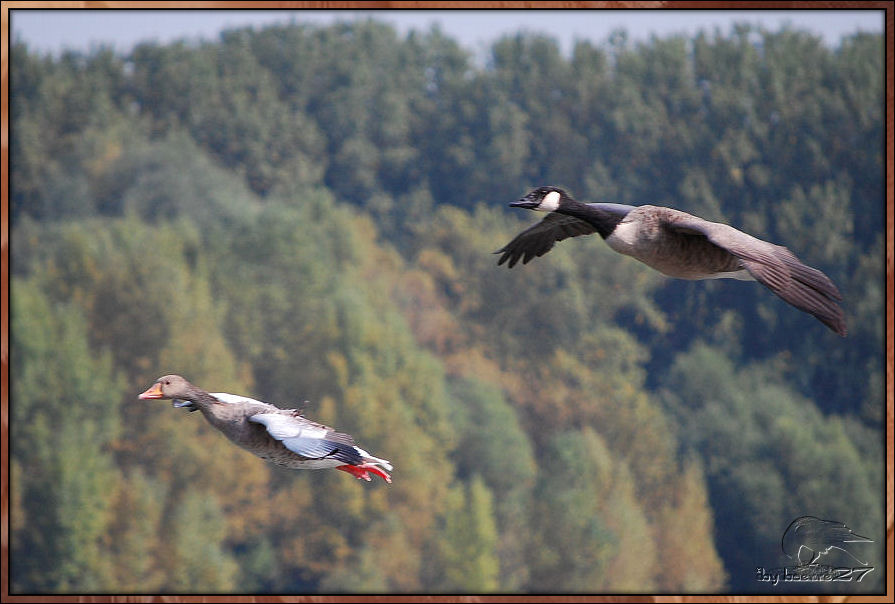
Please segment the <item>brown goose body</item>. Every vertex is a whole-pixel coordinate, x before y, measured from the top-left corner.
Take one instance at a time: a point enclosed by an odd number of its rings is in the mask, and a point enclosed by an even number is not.
[[[670,277],[688,279],[731,278],[758,281],[791,305],[814,316],[839,335],[845,336],[847,332],[843,311],[837,303],[843,298],[835,285],[824,273],[803,263],[787,248],[764,241],[725,224],[712,222],[675,209],[650,205],[636,206],[606,203],[582,203],[573,199],[560,188],[541,186],[510,206],[549,212],[544,219],[520,233],[496,253],[503,254],[497,264],[507,263],[511,269],[520,259],[524,265],[534,257],[546,254],[555,243],[569,237],[598,233],[614,251],[632,257]]]
[[[223,397],[212,404],[197,405],[198,409],[209,423],[216,428],[233,443],[261,458],[274,464],[293,469],[315,469],[322,466],[319,460],[311,459],[290,450],[281,441],[274,438],[263,424],[251,419],[261,414],[281,414],[298,424],[325,427],[314,423],[300,415],[292,415],[298,411],[281,409],[269,404],[251,399],[245,399],[229,402]],[[211,396],[219,395],[224,393],[216,393]]]
[[[207,421],[235,444],[270,463],[293,469],[316,469],[337,468],[365,480],[370,480],[370,471],[390,482],[390,476],[383,470],[391,470],[392,466],[388,461],[373,456],[357,446],[351,436],[305,418],[297,409],[282,409],[270,404],[247,397],[225,393],[209,393],[197,387],[179,375],[168,375],[160,378],[148,389],[138,396],[142,399],[173,399],[173,406],[201,412]]]
[[[673,225],[686,223],[692,216],[674,209],[647,205],[635,208],[619,223],[615,230],[605,241],[616,251],[634,258],[670,277],[692,280],[696,279],[717,278],[722,275],[737,274],[745,269],[740,258],[708,240],[705,236],[685,231],[676,231]],[[752,279],[747,274],[739,278]]]

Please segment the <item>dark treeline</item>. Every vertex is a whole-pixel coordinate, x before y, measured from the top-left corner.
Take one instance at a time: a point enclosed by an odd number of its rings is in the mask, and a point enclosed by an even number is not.
[[[859,551],[878,571],[842,590],[881,588],[884,533],[884,319],[883,38],[860,33],[832,48],[793,28],[772,32],[746,27],[632,44],[621,31],[601,46],[578,42],[567,59],[552,38],[519,34],[496,42],[484,67],[438,29],[401,38],[391,27],[372,21],[323,27],[295,25],[229,31],[209,43],[142,44],[125,56],[103,49],[43,57],[19,42],[11,46],[11,584],[13,592],[663,592],[764,591],[754,569],[792,565],[780,549],[781,534],[796,516],[836,519],[876,541]],[[672,282],[591,237],[564,242],[543,258],[508,272],[491,253],[537,215],[506,210],[506,203],[542,183],[562,185],[582,200],[668,205],[729,224],[789,248],[833,278],[843,292],[850,335],[844,340],[752,282]],[[337,426],[395,465],[393,485],[359,483],[341,473],[280,471],[229,444],[195,415],[136,398],[157,376],[174,371],[207,389],[246,394],[285,406],[303,406],[309,417]]]

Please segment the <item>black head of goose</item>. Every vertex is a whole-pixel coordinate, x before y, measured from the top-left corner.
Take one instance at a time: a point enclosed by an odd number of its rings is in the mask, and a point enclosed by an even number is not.
[[[685,279],[731,278],[757,281],[791,305],[814,316],[837,334],[844,337],[847,332],[843,310],[836,304],[843,299],[838,289],[824,273],[803,263],[787,248],[758,239],[725,224],[712,222],[675,209],[650,205],[634,206],[611,203],[581,203],[557,187],[544,185],[508,205],[546,212],[547,217],[520,233],[496,253],[501,254],[498,265],[506,263],[510,269],[521,259],[523,264],[550,251],[555,243],[570,237],[598,233],[614,251],[632,257],[670,277]]]
[[[167,375],[161,377],[139,396],[140,399],[173,399],[173,406],[201,412],[208,422],[236,444],[268,462],[294,469],[318,469],[333,468],[344,471],[360,479],[371,481],[370,472],[390,483],[391,464],[386,460],[375,457],[355,445],[353,438],[302,416],[300,410],[279,408],[274,405],[243,396],[221,393],[208,393],[178,375]]]

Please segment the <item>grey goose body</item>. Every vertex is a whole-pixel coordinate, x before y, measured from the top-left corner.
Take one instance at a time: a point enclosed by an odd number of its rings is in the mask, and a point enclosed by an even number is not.
[[[558,187],[539,187],[510,206],[548,212],[545,218],[520,233],[496,253],[501,254],[498,265],[506,263],[510,269],[521,260],[523,264],[550,251],[555,243],[570,237],[598,233],[614,251],[632,257],[670,277],[685,279],[731,278],[757,281],[791,305],[814,316],[839,335],[845,336],[847,332],[843,311],[837,303],[843,299],[838,289],[824,273],[803,263],[787,248],[761,240],[725,224],[712,222],[675,209],[650,205],[636,206],[607,203],[579,203]]]
[[[271,463],[293,469],[318,469],[335,468],[367,481],[371,480],[370,473],[380,476],[387,482],[392,482],[386,471],[392,470],[391,464],[386,460],[375,457],[358,447],[351,436],[306,418],[296,409],[282,409],[273,405],[247,397],[225,393],[211,393],[198,388],[179,375],[161,376],[149,389],[139,395],[139,399],[172,399],[173,406],[201,412],[207,421],[236,445]]]

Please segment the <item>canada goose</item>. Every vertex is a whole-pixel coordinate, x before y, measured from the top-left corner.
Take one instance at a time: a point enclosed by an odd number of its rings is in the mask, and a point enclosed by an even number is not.
[[[683,279],[729,278],[758,281],[791,305],[813,315],[840,336],[847,334],[843,310],[835,303],[842,300],[840,292],[824,273],[804,264],[788,249],[756,238],[727,225],[708,221],[675,209],[650,205],[634,206],[610,203],[584,203],[576,201],[563,190],[552,186],[542,186],[509,205],[548,213],[544,219],[520,233],[496,253],[502,254],[497,265],[507,262],[510,269],[520,260],[525,264],[534,257],[546,254],[556,241],[597,232],[613,250],[632,257],[668,276]]]
[[[167,375],[160,378],[144,392],[139,395],[139,399],[173,399],[173,406],[201,412],[208,422],[239,446],[271,463],[293,469],[316,469],[333,468],[347,472],[360,479],[371,481],[370,473],[380,476],[387,482],[391,483],[391,476],[377,466],[389,471],[393,468],[388,461],[373,456],[356,446],[350,435],[336,432],[331,428],[302,417],[300,410],[279,408],[273,405],[246,397],[224,393],[209,393],[195,386],[179,375]]]

